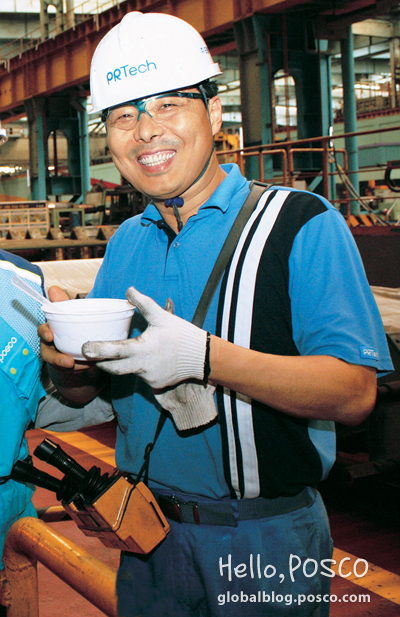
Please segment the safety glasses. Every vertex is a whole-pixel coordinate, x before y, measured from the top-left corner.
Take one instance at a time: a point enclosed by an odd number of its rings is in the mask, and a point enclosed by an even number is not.
[[[190,104],[190,99],[200,99],[204,101],[204,94],[190,92],[172,91],[155,96],[128,102],[122,105],[104,110],[102,114],[102,121],[107,124],[107,128],[111,129],[132,130],[137,126],[142,114],[146,114],[154,121],[158,123],[164,123],[177,118]]]

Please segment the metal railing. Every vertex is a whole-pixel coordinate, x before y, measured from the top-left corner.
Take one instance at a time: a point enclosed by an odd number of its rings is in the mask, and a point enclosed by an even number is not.
[[[7,617],[39,617],[38,584],[36,562],[38,561],[109,617],[117,617],[116,580],[116,572],[111,568],[61,534],[55,531],[42,520],[28,517],[20,519],[13,524],[7,535],[4,548],[4,560],[6,573],[11,592],[11,596],[7,610]],[[66,514],[61,505],[46,510],[45,520],[50,521],[64,520]]]
[[[400,131],[400,126],[396,126],[360,131],[353,133],[346,133],[330,136],[321,136],[290,141],[282,141],[274,143],[216,152],[220,162],[236,162],[245,176],[246,161],[252,158],[257,159],[257,164],[253,164],[253,169],[258,168],[258,176],[250,179],[255,179],[268,183],[272,182],[286,186],[295,187],[298,180],[307,180],[311,184],[322,184],[321,194],[335,205],[344,210],[346,216],[350,216],[350,203],[357,199],[361,208],[370,209],[371,197],[362,197],[355,194],[351,182],[352,174],[363,174],[367,173],[369,178],[379,175],[379,180],[384,184],[385,166],[373,166],[350,172],[348,168],[348,156],[345,148],[334,146],[340,141],[344,142],[346,138],[354,136],[361,137]],[[300,166],[295,164],[295,157],[300,157],[309,155],[320,157],[319,167],[307,170],[306,165],[302,171]],[[265,157],[275,157],[279,155],[282,161],[280,169],[275,166],[273,172],[266,164]],[[344,193],[338,196],[332,191],[332,183],[339,183],[342,187]],[[387,210],[394,209],[393,196],[380,200],[390,202],[387,206]],[[383,218],[387,217],[386,213]]]

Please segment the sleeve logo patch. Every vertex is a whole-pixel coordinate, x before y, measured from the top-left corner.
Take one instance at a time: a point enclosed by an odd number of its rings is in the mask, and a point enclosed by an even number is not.
[[[379,354],[377,350],[377,349],[370,347],[360,346],[359,351],[360,349],[360,357],[364,359],[379,360]]]

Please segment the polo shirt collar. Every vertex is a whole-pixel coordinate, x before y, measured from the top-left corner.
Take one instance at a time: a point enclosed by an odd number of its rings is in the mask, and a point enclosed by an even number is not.
[[[207,201],[202,205],[200,209],[209,208],[219,208],[223,213],[227,211],[232,195],[249,183],[242,175],[239,168],[236,164],[224,164],[220,166],[228,174]],[[141,219],[144,224],[147,221],[157,221],[163,218],[153,203],[150,203],[145,209],[142,215]]]

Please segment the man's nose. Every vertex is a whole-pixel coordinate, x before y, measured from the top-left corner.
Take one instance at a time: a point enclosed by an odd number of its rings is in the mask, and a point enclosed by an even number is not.
[[[155,137],[161,135],[163,131],[162,125],[156,122],[153,118],[149,112],[144,110],[139,114],[137,124],[134,130],[134,136],[137,141],[143,141],[147,142],[151,141]]]

